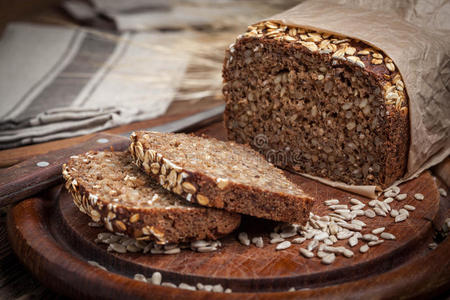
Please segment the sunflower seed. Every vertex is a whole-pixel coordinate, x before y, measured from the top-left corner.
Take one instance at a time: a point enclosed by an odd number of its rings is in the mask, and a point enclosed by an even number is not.
[[[341,231],[337,233],[337,238],[340,240],[347,239],[351,237],[354,233],[350,231],[344,232],[346,231]]]
[[[341,253],[341,249],[338,247],[334,247],[325,245],[323,248],[323,251],[331,253]]]
[[[414,206],[410,205],[404,205],[404,207],[406,210],[413,211],[416,209]]]
[[[317,240],[313,240],[308,244],[307,248],[310,252],[311,251],[318,247],[319,245],[319,241]]]
[[[353,236],[348,239],[349,246],[350,245],[352,247],[356,246],[358,243],[358,239],[356,235]]]
[[[314,236],[314,238],[315,240],[322,241],[330,236],[329,235],[327,232],[320,232],[318,233]]]
[[[398,210],[393,209],[390,213],[391,217],[395,217],[394,218],[399,215],[399,214]]]
[[[189,290],[196,291],[196,287],[185,283],[180,283],[178,287],[178,288],[183,289]]]
[[[224,289],[223,288],[221,284],[217,284],[213,286],[212,291],[213,292],[222,293]]]
[[[369,250],[369,246],[366,244],[362,245],[359,249],[359,250],[361,253],[365,253]]]
[[[351,198],[353,199],[350,199],[350,203],[354,205],[358,205],[363,204],[361,201],[355,198]]]
[[[339,204],[337,205],[330,205],[329,208],[334,210],[343,209],[348,209],[348,206],[347,205]]]
[[[345,248],[344,248],[341,253],[342,253],[343,256],[347,258],[350,258],[354,256],[354,252],[349,249]]]
[[[198,290],[204,290],[204,285],[201,283],[197,283],[196,286]]]
[[[395,221],[396,223],[401,222],[407,219],[407,215],[405,214],[401,214],[395,217]]]
[[[353,224],[342,223],[344,224],[339,224],[339,226],[343,227],[341,228],[346,228],[351,230],[354,231],[361,231],[362,229],[363,228],[359,225],[351,223]]]
[[[307,239],[303,237],[299,237],[294,239],[290,242],[296,244],[300,244],[304,242],[304,241]]]
[[[331,200],[326,200],[325,203],[327,206],[334,205],[339,203],[339,200],[335,199],[329,199]]]
[[[373,229],[372,232],[374,234],[378,234],[382,233],[385,229],[385,227],[378,227],[380,228]]]
[[[127,251],[134,253],[139,252],[142,250],[139,248],[133,243],[134,244],[128,244],[130,245],[126,246]]]
[[[242,244],[246,246],[249,246],[250,245],[250,241],[247,233],[245,232],[241,232],[240,234],[239,232],[238,238],[241,243]]]
[[[390,197],[389,197],[387,198],[383,201],[383,202],[388,204],[393,202],[394,198]]]
[[[132,244],[134,244],[135,240],[131,238],[124,238],[126,239],[121,239],[120,244],[121,244],[126,247]]]
[[[280,238],[280,234],[275,232],[271,232],[273,233],[269,233],[271,234],[269,235],[271,239],[276,238]]]
[[[331,239],[328,238],[323,241],[325,245],[331,246],[332,244],[333,246],[333,241],[332,243]]]
[[[355,219],[350,222],[353,224],[354,224],[358,225],[362,227],[366,227],[367,225],[362,221]]]
[[[191,242],[190,246],[194,248],[204,247],[209,245],[209,243],[207,241],[203,240],[196,240],[198,241]]]
[[[396,200],[401,201],[405,200],[407,198],[407,194],[398,194],[395,198]]]
[[[280,243],[276,246],[276,250],[284,250],[290,247],[291,246],[291,242],[289,241],[284,241]]]
[[[270,240],[270,244],[273,244],[283,242],[284,240],[284,239],[280,237],[278,238],[274,238]]]
[[[89,264],[93,266],[97,267],[105,271],[107,271],[107,270],[106,268],[95,261],[88,261]]]
[[[374,210],[376,214],[380,216],[385,216],[383,217],[387,216],[386,212],[382,209],[378,207],[376,207],[372,210]]]
[[[90,227],[103,227],[103,224],[98,222],[89,222],[88,225]]]
[[[338,240],[335,235],[332,235],[328,238],[334,243],[336,243]]]
[[[314,257],[314,253],[304,248],[300,248],[299,250],[300,254],[307,258],[311,258]]]
[[[354,205],[349,208],[353,211],[358,210],[360,210],[365,207],[365,204],[357,204],[359,205]]]
[[[167,254],[177,254],[181,252],[181,249],[179,248],[175,248],[167,250],[166,250],[162,253]]]
[[[433,242],[429,244],[428,247],[432,250],[436,249],[438,245],[436,244],[438,243]]]
[[[378,237],[372,234],[364,234],[362,237],[363,240],[368,241],[377,241],[378,239]]]
[[[158,249],[154,248],[150,250],[150,253],[153,254],[163,254],[164,252],[164,250],[160,249]]]
[[[264,244],[262,237],[255,237],[252,239],[252,243],[256,245],[255,246],[259,248],[263,248]]]
[[[319,250],[316,255],[318,256],[316,257],[322,258],[327,255],[329,255],[329,253]]]
[[[226,289],[225,289],[224,293],[232,293],[232,289],[228,288]]]
[[[160,272],[154,272],[152,275],[151,280],[152,284],[156,285],[160,285],[162,281],[162,276]]]
[[[354,210],[353,213],[357,216],[364,216],[365,214],[366,213],[362,210]]]
[[[394,197],[400,193],[400,188],[397,186],[391,186],[391,187],[386,190],[386,191],[390,191],[393,195],[391,196],[387,196],[390,197]]]
[[[217,248],[215,247],[210,246],[206,246],[204,247],[200,247],[196,249],[197,252],[202,253],[207,253],[217,251]]]
[[[384,240],[379,240],[375,241],[372,241],[368,242],[368,245],[371,247],[378,245],[384,242]]]
[[[409,211],[404,208],[402,208],[399,210],[399,214],[404,214],[409,217]]]
[[[398,193],[393,192],[395,191],[389,190],[385,192],[384,193],[384,197],[387,198],[391,197],[395,197]]]
[[[315,234],[315,232],[311,231],[309,231],[305,233],[304,237],[307,239],[308,239],[308,240],[313,238]]]
[[[417,193],[414,195],[415,199],[420,201],[424,199],[424,195],[420,193]]]
[[[176,288],[178,287],[174,284],[169,282],[165,282],[161,283],[161,286],[168,287]]]
[[[369,218],[374,218],[376,216],[376,212],[375,214],[374,210],[370,209],[366,209],[368,210],[365,210],[365,216]]]
[[[368,205],[371,207],[375,207],[378,202],[378,200],[372,200],[370,201],[369,201]]]
[[[122,245],[118,243],[111,243],[110,245],[111,249],[115,251],[115,252],[122,253],[126,253],[127,251],[125,247],[125,246]]]
[[[208,292],[211,292],[213,288],[213,286],[211,285],[204,285],[204,290]]]
[[[336,257],[334,253],[330,253],[332,254],[329,254],[323,257],[321,261],[322,263],[327,265],[332,264],[335,260]]]
[[[339,230],[339,227],[333,222],[329,224],[329,231],[331,235],[335,235]]]
[[[147,278],[142,274],[138,274],[140,273],[134,275],[134,280],[142,281],[143,282],[147,282]]]
[[[395,235],[392,234],[387,232],[382,232],[380,236],[382,238],[388,240],[394,240],[396,239]]]
[[[438,189],[438,190],[441,196],[446,197],[447,195],[447,193],[445,189],[441,188]]]

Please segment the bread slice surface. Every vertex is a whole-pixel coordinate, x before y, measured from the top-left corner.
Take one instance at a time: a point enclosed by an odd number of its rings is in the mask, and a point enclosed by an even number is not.
[[[153,241],[161,244],[183,242],[204,239],[217,239],[231,232],[240,225],[240,215],[217,209],[211,209],[188,203],[178,196],[166,190],[142,172],[132,163],[130,154],[126,152],[100,152],[92,151],[81,155],[73,156],[63,167],[63,175],[66,181],[65,186],[73,196],[74,202],[80,211],[88,215],[96,222],[102,222],[109,231],[126,234],[137,239]]]
[[[248,146],[232,142],[226,142],[215,139],[183,134],[148,132],[135,132],[131,136],[130,152],[136,165],[156,180],[165,188],[183,197],[189,202],[272,220],[294,223],[305,223],[313,202],[312,198],[296,185],[287,179],[283,172],[268,162],[258,153]]]

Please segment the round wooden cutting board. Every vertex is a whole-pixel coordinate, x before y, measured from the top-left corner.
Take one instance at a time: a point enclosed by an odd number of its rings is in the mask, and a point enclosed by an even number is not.
[[[12,247],[20,259],[40,281],[62,294],[79,299],[142,299],[180,299],[265,298],[269,299],[290,298],[361,298],[372,297],[381,298],[429,296],[446,290],[450,281],[450,241],[446,238],[434,251],[428,248],[434,232],[433,225],[441,224],[449,212],[448,199],[440,199],[436,184],[429,172],[425,172],[419,177],[400,186],[402,192],[409,195],[404,201],[393,201],[390,206],[398,209],[407,204],[417,207],[406,221],[395,223],[393,217],[357,217],[368,225],[361,233],[367,233],[378,227],[386,227],[386,231],[395,235],[397,240],[388,240],[363,254],[358,251],[362,243],[352,248],[355,254],[351,259],[339,255],[332,265],[323,265],[318,257],[307,259],[299,254],[299,247],[306,247],[307,242],[300,245],[293,244],[290,248],[280,251],[275,250],[276,244],[269,244],[269,235],[276,223],[244,216],[241,227],[234,233],[222,239],[222,246],[217,252],[201,253],[185,250],[175,255],[130,253],[122,254],[107,251],[105,244],[94,243],[97,234],[107,230],[86,226],[90,219],[78,211],[66,190],[54,188],[40,197],[28,199],[13,207],[8,216],[8,229]],[[329,187],[298,175],[285,173],[295,182],[317,199],[313,212],[318,215],[325,215],[331,212],[322,202],[334,198],[347,205],[351,197],[367,203],[368,199]],[[219,284],[234,291],[230,294],[185,290],[148,284],[133,279],[134,274],[140,273],[149,278],[154,271],[161,272],[164,280],[177,284],[182,282],[193,285],[200,282],[204,284]],[[245,230],[250,237],[263,236],[265,247],[245,246],[237,242],[237,233]],[[87,263],[88,259],[95,261],[109,269],[105,271]],[[420,202],[412,196],[416,193],[422,193],[426,198]],[[338,242],[333,246],[344,245],[349,248],[346,239]],[[297,291],[287,292],[293,286]]]

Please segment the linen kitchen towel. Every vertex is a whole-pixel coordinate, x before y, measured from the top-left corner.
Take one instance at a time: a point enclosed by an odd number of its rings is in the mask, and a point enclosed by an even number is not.
[[[181,35],[186,36],[186,32],[174,33],[127,33],[117,35],[75,28],[19,23],[12,23],[3,32],[0,43],[0,149],[4,149],[34,143],[86,134],[123,124],[153,118],[164,114],[175,96],[178,85],[183,77],[190,57],[179,42]]]

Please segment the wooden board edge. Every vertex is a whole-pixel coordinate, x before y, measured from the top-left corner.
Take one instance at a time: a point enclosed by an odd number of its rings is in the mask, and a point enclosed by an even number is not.
[[[255,293],[235,293],[231,294],[211,293],[200,291],[194,292],[186,290],[150,285],[113,273],[104,271],[90,265],[85,261],[71,254],[54,240],[50,233],[46,230],[44,201],[39,198],[30,198],[12,208],[8,216],[8,233],[12,248],[20,259],[43,284],[60,293],[71,297],[89,299],[109,299],[113,298],[128,299],[169,299],[173,298],[198,299],[240,299],[244,298],[275,299],[284,298],[288,299],[301,298],[360,298],[366,295],[376,295],[383,298],[388,298],[401,295],[406,298],[427,295],[431,290],[435,293],[445,291],[448,287],[450,280],[450,260],[446,259],[450,250],[450,240],[446,239],[438,248],[427,255],[412,260],[390,271],[377,276],[372,276],[359,280],[332,286],[299,290],[295,292]]]

